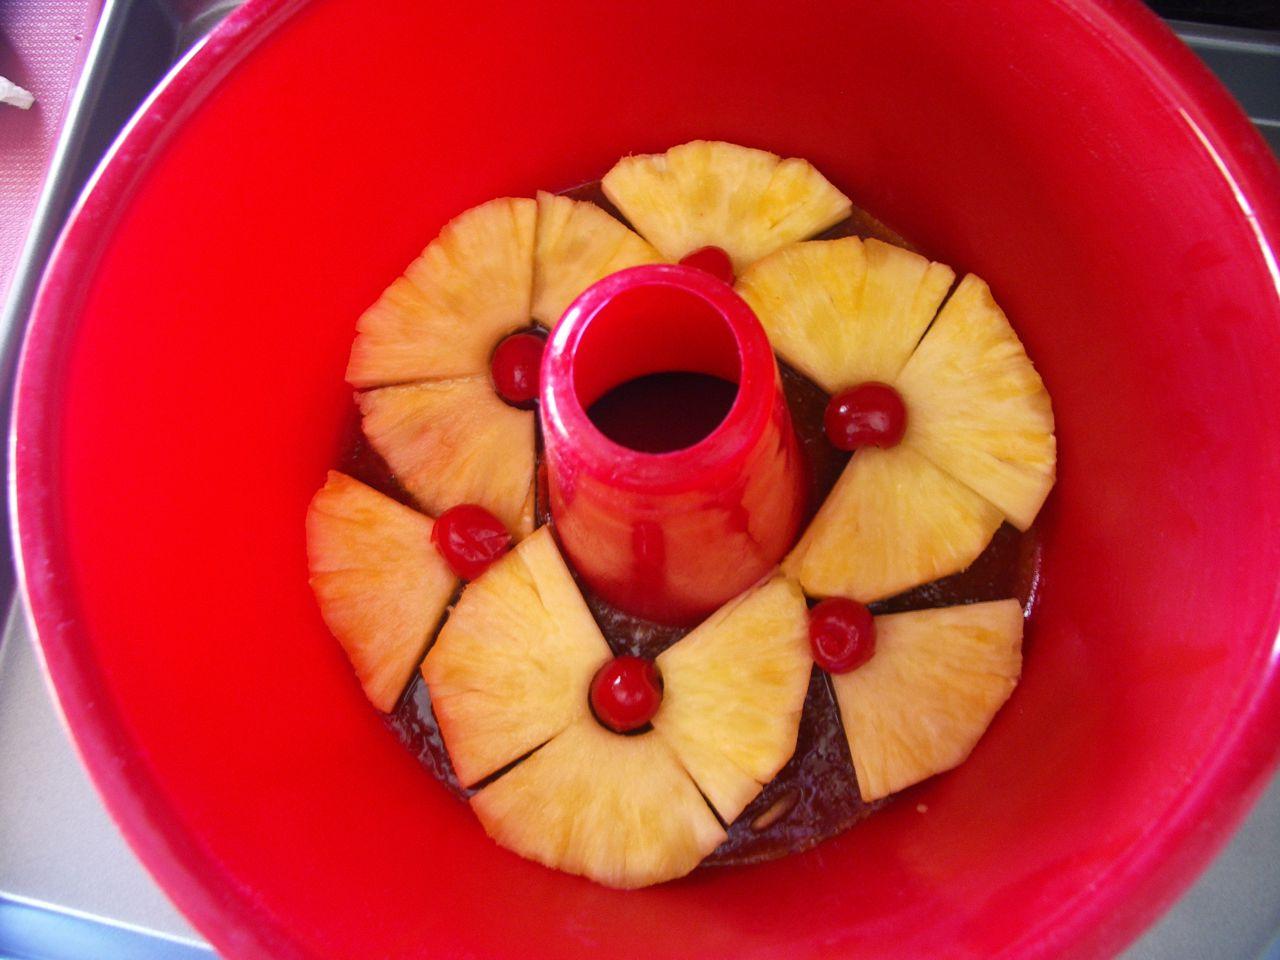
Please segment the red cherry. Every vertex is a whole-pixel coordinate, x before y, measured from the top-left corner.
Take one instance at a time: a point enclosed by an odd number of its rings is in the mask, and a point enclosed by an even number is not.
[[[540,367],[545,344],[544,338],[533,333],[518,333],[507,337],[499,343],[492,356],[491,363],[491,374],[496,391],[503,400],[513,406],[529,409],[539,394],[540,384]]]
[[[624,733],[638,729],[649,723],[659,708],[662,698],[662,679],[653,660],[632,656],[619,656],[603,665],[593,678],[590,688],[590,702],[596,716],[601,723],[615,732]]]
[[[875,382],[867,382],[838,393],[829,401],[824,414],[824,428],[829,441],[836,448],[847,451],[869,445],[887,448],[898,444],[906,431],[907,411],[900,395],[891,385]]]
[[[705,246],[688,254],[679,261],[681,265],[694,267],[702,270],[731,285],[734,281],[734,271],[731,259],[723,249],[717,246]]]
[[[873,617],[867,607],[860,603],[846,598],[830,598],[819,603],[810,612],[809,627],[810,645],[815,660],[819,666],[830,673],[844,673],[855,669],[871,659],[875,651],[875,626]]]
[[[510,534],[500,520],[484,508],[473,504],[464,504],[447,509],[435,520],[432,532],[432,541],[455,575],[465,580],[474,580],[507,551],[511,543]]]

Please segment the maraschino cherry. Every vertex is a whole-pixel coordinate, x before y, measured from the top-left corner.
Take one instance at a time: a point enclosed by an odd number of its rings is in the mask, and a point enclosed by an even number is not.
[[[812,653],[817,664],[829,673],[838,674],[852,671],[872,658],[875,651],[875,626],[873,617],[867,607],[860,603],[846,598],[830,598],[819,603],[809,613],[809,634]]]
[[[907,421],[907,412],[901,396],[891,385],[875,382],[866,382],[836,394],[827,405],[824,415],[824,429],[830,443],[838,449],[851,451],[863,446],[893,447],[900,442],[905,432]]]
[[[633,656],[618,656],[603,665],[593,678],[590,688],[590,702],[596,717],[603,725],[618,733],[634,731],[648,724],[657,712],[662,700],[662,683],[660,674],[652,660]]]
[[[540,391],[540,367],[545,344],[545,338],[532,333],[517,333],[507,337],[499,343],[491,358],[491,374],[496,391],[503,400],[510,405],[524,409],[531,408]]]
[[[727,284],[733,285],[734,279],[734,272],[731,259],[723,249],[717,246],[705,246],[688,254],[679,261],[681,265],[694,267],[709,273]]]
[[[468,580],[475,580],[510,548],[511,536],[502,522],[486,509],[474,504],[462,504],[446,510],[435,520],[431,536],[434,544],[456,576]]]

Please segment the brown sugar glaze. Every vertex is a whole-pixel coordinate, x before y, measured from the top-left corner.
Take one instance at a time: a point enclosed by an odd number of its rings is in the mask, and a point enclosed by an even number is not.
[[[795,754],[728,829],[728,838],[702,864],[706,866],[741,864],[771,859],[808,849],[848,828],[888,801],[862,802],[828,676],[815,666],[801,719]],[[1017,597],[1026,609],[1035,591],[1039,560],[1039,546],[1035,528],[1023,534],[1007,523],[998,530],[989,546],[968,569],[871,605],[873,612],[880,614]],[[801,374],[780,363],[781,378],[798,437],[810,469],[810,517],[834,485],[849,456],[826,442],[821,419],[829,396]],[[476,791],[458,783],[433,714],[426,685],[418,673],[386,722],[422,764],[453,793],[464,800]],[[586,601],[614,653],[654,657],[690,631],[640,619],[615,608],[584,588]],[[339,469],[406,504],[413,502],[382,459],[366,442],[354,410]],[[821,240],[850,236],[873,237],[911,249],[912,245],[857,207],[850,218],[823,234]],[[566,191],[567,196],[596,203],[619,219],[623,219],[601,193],[598,182]],[[537,483],[537,524],[550,522],[543,471],[539,468]]]

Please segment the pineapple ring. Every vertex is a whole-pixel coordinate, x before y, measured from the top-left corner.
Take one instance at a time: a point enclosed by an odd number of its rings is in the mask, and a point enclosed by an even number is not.
[[[460,503],[475,503],[491,511],[519,540],[533,531],[535,429],[533,412],[509,407],[497,396],[490,374],[490,356],[502,338],[529,326],[531,319],[550,328],[577,294],[604,276],[630,266],[662,261],[656,250],[594,204],[541,192],[536,200],[507,198],[487,202],[458,215],[359,319],[347,371],[348,382],[364,392],[358,396],[364,434],[424,512],[437,515]]]
[[[584,692],[596,671],[611,655],[548,529],[543,526],[466,587],[422,664],[421,671],[429,689],[435,715],[460,782],[469,787],[546,743],[590,712]]]
[[[998,509],[942,471],[908,445],[887,449],[867,448],[854,455],[794,549],[784,561],[783,569],[801,582],[809,595],[821,598],[839,596],[870,604],[967,568],[985,549],[1004,519]]]
[[[421,669],[450,759],[464,787],[497,775],[470,799],[487,832],[499,843],[531,859],[614,886],[633,887],[683,876],[726,837],[719,821],[732,822],[793,755],[811,671],[805,599],[795,582],[777,577],[733,599],[656,659],[666,688],[650,731],[630,737],[609,732],[591,716],[588,693],[593,675],[612,655],[545,526],[466,588]],[[638,790],[635,771],[642,763],[646,773]],[[575,814],[593,825],[585,831]]]
[[[804,594],[876,600],[968,567],[1004,518],[1027,530],[1054,483],[1056,456],[1052,409],[1043,384],[985,283],[969,274],[946,299],[956,276],[950,268],[878,240],[804,241],[849,216],[852,204],[808,163],[726,143],[693,141],[659,155],[623,158],[601,181],[606,195],[639,230],[640,236],[594,204],[548,193],[489,201],[456,217],[360,319],[346,377],[357,389],[365,433],[420,507],[435,514],[464,501],[486,506],[523,541],[466,590],[421,666],[451,757],[464,786],[492,778],[470,801],[491,837],[525,856],[620,888],[683,876],[726,837],[724,830],[792,757],[812,667]],[[707,245],[726,250],[738,276],[737,290],[757,312],[779,354],[829,393],[866,380],[890,382],[904,395],[911,414],[901,448],[859,452],[776,577],[735,598],[656,659],[666,679],[666,697],[647,734],[619,739],[591,719],[585,690],[609,651],[548,531],[534,531],[534,415],[502,404],[490,381],[489,358],[500,339],[535,322],[551,328],[580,291],[619,269],[680,258]],[[862,670],[831,678],[863,800],[884,797],[963,761],[1015,686],[1021,669],[1021,607],[1013,600],[879,617],[880,653]],[[326,621],[347,651],[369,698],[380,710],[392,710],[458,582],[428,544],[433,521],[333,471],[307,514],[312,583]],[[566,791],[589,799],[598,827],[584,832],[573,811],[557,808]],[[640,763],[657,771],[650,790],[637,790],[633,770]],[[496,657],[515,668],[494,674]]]
[[[901,392],[908,412],[906,433],[898,447],[886,451],[870,448],[857,451],[784,566],[813,597],[845,596],[867,604],[967,568],[984,550],[1004,518],[1025,532],[1036,517],[1054,482],[1056,458],[1053,415],[1047,390],[985,282],[968,274],[944,302],[955,275],[951,268],[878,240],[850,238],[796,243],[754,264],[740,278],[736,289],[755,311],[780,356],[831,394],[867,381],[887,382]]]

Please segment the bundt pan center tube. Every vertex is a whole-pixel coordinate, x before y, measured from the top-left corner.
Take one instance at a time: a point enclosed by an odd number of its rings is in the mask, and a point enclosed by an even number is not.
[[[729,286],[695,267],[652,265],[622,271],[596,283],[573,301],[553,333],[543,360],[541,414],[552,518],[561,543],[587,586],[624,611],[664,623],[691,624],[756,581],[779,561],[795,539],[804,509],[804,469],[771,347],[755,314]],[[709,374],[737,384],[737,396],[721,424],[692,446],[664,453],[641,452],[612,441],[594,424],[586,411],[614,387],[651,374],[673,372]]]

